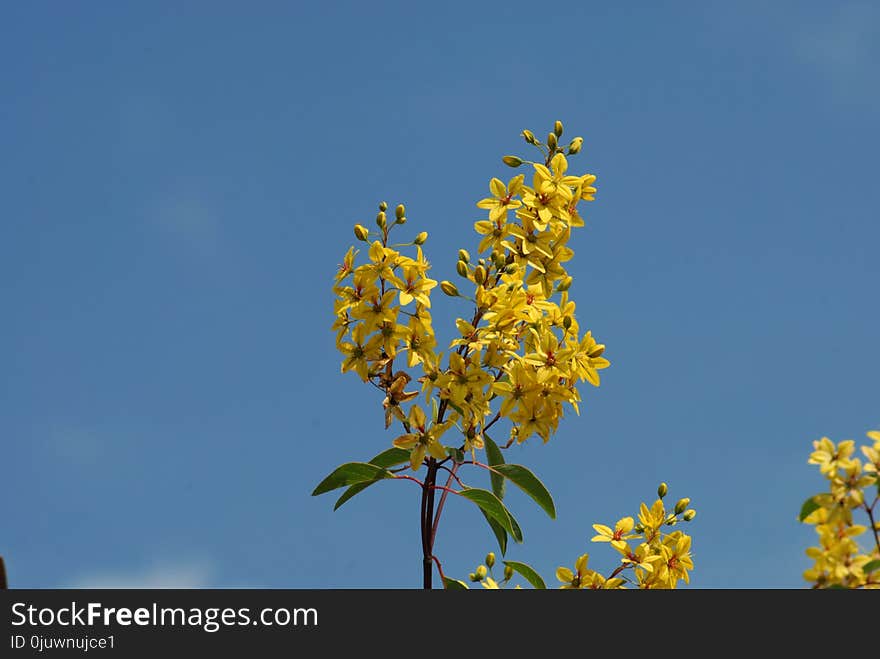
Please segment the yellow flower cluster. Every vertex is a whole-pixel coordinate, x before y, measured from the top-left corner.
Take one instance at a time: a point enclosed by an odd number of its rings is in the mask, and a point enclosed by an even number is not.
[[[819,466],[820,472],[828,480],[829,490],[808,499],[801,513],[801,520],[816,527],[820,546],[808,548],[806,552],[815,564],[803,573],[804,578],[816,588],[840,587],[880,589],[880,523],[875,519],[874,510],[880,496],[877,491],[880,462],[880,431],[871,431],[866,434],[873,444],[860,447],[866,462],[855,456],[856,446],[854,440],[845,440],[836,444],[827,437],[812,442],[814,448],[808,462]],[[873,545],[868,552],[861,548],[855,538],[871,531]],[[868,525],[855,523],[854,513],[857,509],[866,512]]]
[[[602,524],[593,524],[596,534],[591,542],[607,542],[621,555],[620,564],[607,576],[588,567],[589,554],[584,554],[577,558],[573,569],[565,566],[557,567],[556,576],[561,585],[559,589],[625,589],[629,585],[644,589],[675,589],[681,580],[689,584],[689,573],[694,567],[691,551],[692,537],[679,530],[668,532],[666,528],[695,519],[696,511],[688,507],[691,499],[685,498],[678,500],[672,510],[666,510],[663,500],[669,490],[663,482],[658,489],[659,497],[650,508],[645,503],[641,504],[637,524],[633,517],[625,517],[617,521],[613,528]],[[486,589],[499,589],[509,583],[514,574],[509,565],[505,566],[504,579],[499,582],[491,576],[494,554],[489,554],[485,565],[481,565],[469,576],[470,582],[478,582]]]
[[[608,542],[621,556],[621,564],[607,577],[588,568],[589,554],[584,554],[577,559],[574,570],[567,567],[558,568],[556,574],[564,589],[621,589],[630,584],[642,589],[675,589],[680,581],[689,582],[689,571],[695,567],[690,553],[692,540],[690,536],[679,530],[667,532],[665,527],[671,527],[681,522],[688,522],[694,519],[696,511],[689,508],[690,498],[680,499],[671,511],[667,511],[663,499],[668,491],[664,482],[658,489],[659,498],[649,508],[645,503],[641,504],[637,524],[632,517],[625,517],[617,521],[614,528],[601,524],[592,525],[597,534],[592,538],[592,542]]]
[[[542,150],[544,162],[530,163],[534,170],[530,187],[521,173],[506,184],[496,177],[489,182],[490,196],[476,203],[489,214],[473,226],[481,238],[477,249],[481,257],[474,263],[466,249],[459,250],[456,272],[474,286],[472,318],[457,318],[458,337],[451,342],[448,358],[438,351],[430,313],[430,295],[438,282],[428,277],[429,264],[421,251],[428,234],[423,233],[404,245],[389,245],[389,229],[406,221],[404,206],[397,206],[396,221],[389,223],[384,202],[376,219],[377,233],[356,224],[355,237],[370,244],[367,263],[355,266],[356,250],[350,248],[336,276],[333,327],[343,359],[342,372],[352,371],[383,390],[386,427],[397,417],[406,431],[393,444],[412,451],[411,466],[417,470],[427,455],[441,460],[447,452],[439,437],[454,424],[462,432],[465,451],[483,447],[483,433],[502,417],[510,421],[509,445],[537,434],[545,443],[556,430],[566,402],[579,412],[578,382],[600,385],[599,370],[610,366],[603,349],[588,330],[581,334],[568,290],[573,281],[563,266],[575,253],[568,245],[572,228],[584,226],[577,204],[595,199],[594,174],[569,175],[567,156],[581,151],[582,139],[577,137],[565,148],[557,146],[563,128],[558,121],[547,146],[540,144],[528,130],[523,133],[527,141]],[[418,380],[427,402],[432,402],[430,415],[414,403],[407,413],[399,407],[419,394],[405,389],[414,376],[393,366],[399,355],[409,369],[420,367]],[[455,284],[444,280],[439,286],[446,295],[463,298]],[[510,155],[504,161],[515,167],[526,162]],[[415,247],[415,255],[406,257],[398,248]]]

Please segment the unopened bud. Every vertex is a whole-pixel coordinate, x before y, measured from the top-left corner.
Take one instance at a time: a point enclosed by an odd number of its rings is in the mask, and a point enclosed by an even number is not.
[[[468,271],[467,264],[463,261],[459,260],[456,265],[456,269],[458,274],[463,277],[467,277]]]
[[[369,234],[369,230],[364,226],[357,223],[354,227],[354,234],[358,240],[366,242]]]
[[[583,141],[583,137],[577,137],[572,140],[568,148],[569,154],[576,154],[580,152],[582,147]]]
[[[486,564],[489,568],[493,567],[495,563],[495,555],[493,552],[489,552],[491,553],[488,553],[485,560]]]
[[[567,291],[570,287],[573,282],[573,278],[570,276],[565,276],[560,282],[557,286],[557,290],[561,292]]]
[[[405,206],[402,204],[400,204],[396,207],[395,212],[396,218],[399,220],[405,216]]]
[[[662,481],[658,488],[657,493],[659,498],[664,498],[668,492],[668,487],[666,483]]]
[[[505,257],[500,251],[492,252],[492,261],[496,268],[500,269],[504,267],[505,263]]]
[[[423,231],[418,234],[414,240],[414,245],[421,245],[425,243],[428,237],[428,232]]]
[[[677,521],[675,514],[670,513],[667,517],[665,521],[665,524],[670,526],[674,525]]]
[[[470,261],[470,256],[468,252],[464,249],[459,249],[458,253],[458,257],[460,261],[467,263]]]
[[[381,229],[385,229],[387,222],[385,211],[381,211],[376,218],[376,223]]]
[[[572,320],[571,316],[566,315],[563,319],[563,323],[562,321],[563,326],[566,330],[570,328],[572,324]]]
[[[406,216],[403,216],[396,219],[396,224],[404,224],[408,221],[407,220]]]
[[[641,524],[637,524],[634,528],[633,530],[637,533],[642,533],[645,531],[645,527]]]
[[[504,579],[509,581],[513,576],[514,572],[513,568],[508,565],[506,565],[504,571]]]
[[[562,122],[557,120],[554,124],[554,129],[553,131],[557,138],[560,137],[563,133],[563,126]]]
[[[674,510],[675,513],[678,514],[682,513],[686,509],[690,502],[690,498],[681,498],[676,504]]]
[[[475,572],[475,576],[480,580],[484,579],[487,574],[487,569],[485,565],[481,565],[477,567]]]
[[[693,509],[689,509],[684,512],[684,513],[683,517],[684,521],[688,521],[688,522],[694,519],[696,515],[696,511]]]
[[[441,290],[447,295],[453,297],[459,296],[459,292],[454,284],[446,280],[440,282]]]
[[[536,144],[536,139],[531,130],[524,129],[521,134],[527,143],[532,144]]]
[[[383,201],[379,203],[379,210],[383,212],[387,211],[388,206],[387,202]]]
[[[515,156],[508,155],[502,158],[503,162],[507,165],[515,168],[520,166],[524,163],[521,159]]]
[[[477,284],[482,285],[486,280],[487,273],[485,267],[479,265],[475,268],[474,275],[474,279]]]
[[[468,577],[471,582],[476,582],[480,581],[476,574],[472,572],[473,573],[469,573]]]
[[[549,133],[547,140],[547,144],[551,151],[555,150],[558,144],[558,140],[555,133]]]

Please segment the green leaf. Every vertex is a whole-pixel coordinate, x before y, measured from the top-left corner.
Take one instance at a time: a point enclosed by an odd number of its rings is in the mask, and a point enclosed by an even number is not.
[[[552,497],[547,489],[544,485],[530,470],[523,466],[512,464],[500,464],[492,467],[519,487],[535,501],[552,519],[556,518],[555,506]]]
[[[811,497],[803,503],[798,519],[801,523],[813,512],[821,507],[819,503],[816,502],[814,497]]]
[[[880,560],[873,560],[863,565],[863,571],[866,575],[871,573],[879,568],[880,568]]]
[[[367,481],[372,481],[384,478],[389,478],[393,477],[387,470],[379,466],[367,463],[352,462],[341,465],[325,478],[312,492],[312,496],[316,496],[338,488]]]
[[[410,450],[393,447],[386,450],[369,460],[369,463],[380,467],[387,468],[403,464],[409,463],[410,455]]]
[[[527,564],[515,561],[504,561],[505,565],[510,567],[522,576],[536,589],[546,589],[545,583],[539,574],[531,567]]]
[[[522,532],[510,513],[501,501],[491,492],[477,488],[465,488],[459,492],[464,497],[468,499],[477,505],[489,516],[499,523],[504,530],[511,534],[516,542],[522,542]]]
[[[484,441],[484,445],[489,466],[494,467],[498,465],[503,465],[505,462],[502,452],[496,443],[489,437],[487,433],[483,433]],[[492,490],[499,499],[503,499],[505,492],[505,482],[504,477],[493,471],[490,471],[490,478]]]
[[[444,577],[443,581],[445,590],[469,590],[467,584],[462,581],[454,579],[448,577]]]
[[[508,540],[508,535],[502,526],[481,509],[481,510],[494,534],[499,544],[500,551],[503,556],[506,552]]]
[[[396,447],[392,447],[372,458],[368,463],[381,467],[387,468],[401,464],[408,463],[410,452]],[[338,509],[349,500],[374,483],[387,478],[383,475],[367,482],[360,482],[350,486],[339,498],[334,505],[334,511]]]

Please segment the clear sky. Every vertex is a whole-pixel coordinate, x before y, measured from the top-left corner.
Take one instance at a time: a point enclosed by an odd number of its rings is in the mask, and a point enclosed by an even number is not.
[[[586,141],[572,168],[597,173],[599,193],[572,242],[578,321],[608,346],[602,388],[585,390],[581,416],[567,415],[551,443],[517,446],[507,460],[530,465],[553,491],[560,516],[552,522],[524,496],[509,496],[526,538],[508,556],[534,564],[550,582],[555,568],[590,550],[592,567],[614,567],[610,548],[589,544],[592,522],[611,523],[653,496],[660,480],[695,506],[693,587],[799,587],[813,530],[795,522],[801,502],[825,482],[806,462],[813,438],[853,439],[880,425],[880,327],[877,188],[880,10],[869,2],[506,3],[38,2],[4,4],[0,18],[0,553],[7,558],[12,585],[22,587],[91,586],[416,587],[420,577],[417,489],[410,483],[381,483],[334,513],[333,496],[309,497],[315,483],[340,462],[367,459],[388,446],[378,392],[341,370],[332,334],[332,277],[358,222],[371,223],[379,200],[407,203],[410,232],[429,231],[426,249],[436,279],[453,279],[456,250],[477,244],[472,228],[490,176],[511,176],[499,156],[527,153],[520,130],[545,134],[557,118]],[[476,507],[456,499],[448,507],[435,549],[448,573],[463,578],[495,543]],[[434,323],[446,341],[464,307],[437,300]]]

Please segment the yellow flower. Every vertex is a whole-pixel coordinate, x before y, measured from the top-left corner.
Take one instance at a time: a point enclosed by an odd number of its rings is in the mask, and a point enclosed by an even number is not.
[[[592,583],[593,571],[587,569],[589,558],[589,554],[583,554],[577,559],[574,571],[567,567],[559,567],[556,572],[556,576],[559,581],[563,583],[560,589],[578,589],[591,587]]]
[[[626,546],[626,540],[631,539],[638,536],[630,533],[634,527],[634,521],[632,517],[624,517],[617,522],[613,531],[610,527],[600,524],[593,524],[593,528],[598,534],[591,539],[592,542],[610,542],[612,546],[619,549]]]
[[[492,178],[489,185],[490,191],[493,197],[480,200],[476,205],[480,208],[490,210],[489,219],[490,222],[495,222],[506,217],[508,211],[512,209],[516,209],[521,206],[521,202],[512,198],[522,190],[524,175],[517,175],[511,179],[507,186],[500,180],[496,178]]]
[[[346,356],[341,368],[342,373],[353,370],[366,382],[369,378],[369,362],[381,359],[381,352],[380,348],[382,339],[381,335],[376,334],[366,341],[367,327],[362,323],[356,326],[352,332],[352,342],[342,342],[339,347],[340,351]]]
[[[434,424],[430,428],[426,428],[426,417],[419,404],[413,404],[408,417],[408,422],[412,432],[400,436],[393,440],[393,445],[399,448],[411,450],[410,461],[412,470],[417,470],[422,463],[427,453],[436,459],[441,460],[447,456],[445,447],[438,440],[451,424],[447,421],[441,424]]]

